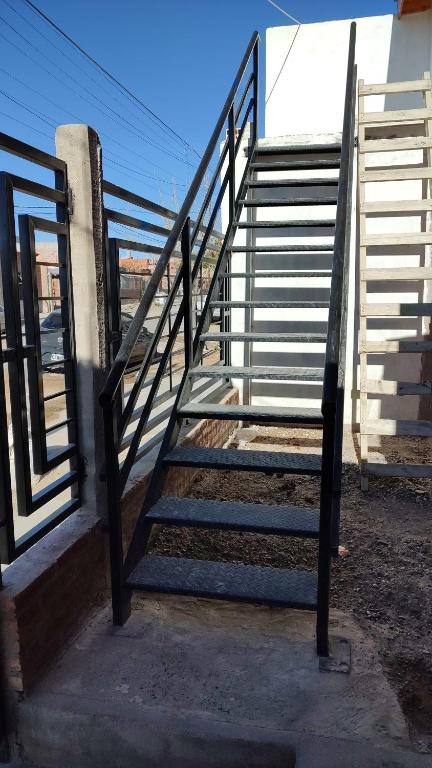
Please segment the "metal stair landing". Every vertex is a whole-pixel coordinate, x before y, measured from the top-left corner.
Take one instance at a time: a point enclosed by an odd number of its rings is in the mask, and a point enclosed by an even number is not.
[[[184,345],[184,373],[125,559],[123,555],[118,520],[113,514],[111,546],[114,618],[121,625],[129,616],[131,591],[165,593],[289,607],[317,611],[317,653],[328,656],[329,586],[331,554],[337,551],[338,538],[343,412],[343,386],[348,258],[350,194],[352,174],[355,76],[354,69],[355,24],[350,39],[344,123],[341,142],[298,144],[257,140],[255,121],[249,143],[240,149],[246,159],[241,179],[237,178],[236,156],[244,127],[236,127],[235,97],[251,55],[255,64],[239,109],[248,102],[247,89],[254,91],[249,105],[257,121],[257,36],[253,37],[219,122],[229,128],[212,189],[225,162],[225,187],[230,213],[195,328],[193,303],[205,249],[192,256],[198,231],[204,228],[204,205],[198,223],[190,221],[190,213],[206,171],[202,163],[170,234],[169,245],[163,252],[165,262],[180,244],[182,263],[163,308],[164,320],[171,319],[167,348],[181,332]],[[219,551],[209,561],[182,557],[155,556],[148,551],[154,525],[224,531],[227,536],[242,533],[284,537],[287,550],[302,538],[317,552],[314,571],[219,561]],[[164,496],[165,481],[179,474],[181,469],[212,471],[228,489],[230,472],[278,474],[309,478],[320,489],[320,509],[282,504]],[[229,421],[317,430],[322,445],[312,455],[292,444],[289,450],[261,450],[181,444],[181,427],[191,420]],[[253,394],[256,384],[271,391],[282,387],[313,390],[321,407],[305,407],[304,393],[281,405],[269,394],[266,406]],[[210,382],[213,394],[219,380],[226,386],[238,379],[243,385],[239,404],[199,396],[196,389]],[[294,359],[289,365],[259,363],[265,355]],[[114,370],[110,404],[113,423],[118,419]],[[144,320],[151,307],[146,291],[136,313]],[[206,361],[216,342],[221,347],[221,361]],[[147,403],[138,422],[138,429],[146,426]],[[118,473],[124,484],[128,468],[126,460]],[[155,381],[160,381],[166,360],[163,355]],[[140,439],[131,432],[130,444],[138,449]],[[215,204],[207,219],[214,222],[218,210]],[[108,456],[107,463],[116,479],[116,466]],[[216,150],[216,130],[211,139],[211,151]],[[170,315],[177,299],[177,316]],[[244,297],[238,289],[239,281],[244,287]]]

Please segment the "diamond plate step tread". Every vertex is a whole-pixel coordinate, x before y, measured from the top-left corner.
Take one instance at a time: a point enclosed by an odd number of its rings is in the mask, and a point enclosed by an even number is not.
[[[278,472],[290,474],[309,475],[317,476],[321,474],[321,456],[314,454],[305,454],[273,451],[262,451],[223,449],[215,449],[191,447],[186,448],[176,447],[163,458],[164,463],[170,466],[182,466],[247,471]]]
[[[237,252],[244,253],[248,252],[257,253],[281,253],[302,252],[306,252],[310,253],[315,252],[320,252],[333,253],[333,248],[331,244],[290,244],[261,246],[233,246],[230,248],[231,252]]]
[[[226,307],[235,308],[281,308],[285,309],[298,308],[310,309],[317,308],[329,308],[329,302],[319,301],[314,302],[298,301],[216,301],[211,303],[210,306],[216,308]]]
[[[317,592],[317,578],[315,573],[304,571],[295,571],[236,563],[215,562],[180,558],[147,555],[140,561],[127,580],[127,586],[135,590],[205,597],[244,602],[253,602],[313,610],[316,608]]]
[[[247,188],[287,188],[320,186],[324,187],[329,186],[338,186],[339,182],[338,178],[314,178],[281,179],[263,180],[264,179],[255,180],[251,180],[245,183]]]
[[[337,202],[337,195],[325,195],[327,196],[313,197],[301,197],[289,199],[285,199],[279,198],[275,199],[269,198],[243,199],[239,202],[246,207],[271,207],[282,206],[282,207],[318,205],[335,205]]]
[[[287,228],[291,227],[312,228],[316,227],[325,228],[334,228],[336,223],[334,219],[318,219],[310,220],[305,219],[301,220],[295,220],[255,221],[251,222],[243,221],[237,221],[233,223],[240,229],[250,229]]]
[[[319,534],[319,510],[288,505],[284,506],[178,497],[161,497],[148,513],[146,519],[157,524],[164,524],[232,530],[239,530],[274,535],[286,535],[310,538],[317,538]]]
[[[321,410],[316,408],[304,408],[249,405],[224,405],[206,402],[191,402],[179,409],[178,414],[181,418],[204,418],[224,420],[245,420],[255,423],[267,423],[274,422],[282,424],[322,425],[323,419]]]
[[[288,272],[278,271],[269,271],[243,272],[229,272],[220,274],[219,278],[253,278],[257,279],[262,278],[297,278],[320,277],[331,277],[333,271],[329,269],[322,269],[324,270],[297,271],[293,270]]]
[[[270,343],[277,342],[283,342],[287,343],[291,342],[312,343],[325,343],[327,339],[327,335],[318,333],[305,333],[301,334],[295,333],[283,333],[237,332],[209,332],[201,336],[201,340],[206,341],[238,341],[243,342],[247,341],[266,342]]]
[[[290,159],[282,161],[272,162],[253,162],[250,167],[254,171],[270,171],[299,170],[303,170],[310,169],[312,170],[340,168],[340,158],[306,158],[304,159]]]
[[[192,378],[207,377],[217,378],[222,377],[230,378],[261,379],[291,381],[295,380],[304,381],[315,381],[319,383],[323,381],[324,373],[324,369],[320,368],[306,368],[302,367],[294,368],[270,367],[245,367],[225,366],[221,365],[219,366],[200,366],[190,369],[189,374]]]
[[[302,144],[293,144],[289,145],[285,144],[263,145],[258,144],[255,151],[256,156],[274,154],[298,154],[321,153],[330,153],[341,152],[341,142],[334,142],[332,143]]]

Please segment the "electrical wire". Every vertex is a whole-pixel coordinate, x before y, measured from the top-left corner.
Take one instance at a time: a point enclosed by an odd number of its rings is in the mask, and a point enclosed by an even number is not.
[[[94,94],[92,91],[84,86],[66,70],[60,66],[52,59],[44,53],[33,43],[20,32],[2,16],[0,14],[0,20],[8,27],[29,46],[36,51],[38,55],[48,61],[54,68],[59,70],[88,94],[93,99],[111,112],[114,117],[106,113],[104,109],[94,104],[86,97],[82,93],[78,92],[71,86],[63,81],[50,70],[48,70],[32,57],[28,54],[24,54],[40,67],[46,71],[55,79],[68,88],[77,95],[114,122],[118,124],[133,135],[156,149],[166,155],[188,166],[193,166],[188,161],[172,152],[166,148],[154,142],[119,113]],[[14,45],[9,39],[1,35],[9,44]],[[123,127],[119,120],[125,124]]]
[[[102,85],[101,78],[97,79],[91,75],[88,71],[78,64],[72,57],[68,55],[64,49],[58,46],[36,26],[13,6],[8,0],[2,0],[5,5],[22,20],[34,31],[38,34],[75,67],[89,79],[96,84],[104,93],[108,95],[110,99],[115,101],[125,110],[125,103],[116,98],[109,90]],[[179,144],[176,139],[159,128],[160,134],[158,135],[153,124],[149,122],[148,126],[156,135],[160,139],[162,134],[164,141],[168,136],[175,144]],[[136,115],[127,104],[126,107],[131,115],[136,119]]]
[[[286,16],[296,24],[301,25],[302,22],[301,22],[291,15],[285,10],[274,2],[274,0],[267,0],[268,4],[269,3]]]
[[[291,20],[298,25],[297,29],[294,35],[283,62],[281,67],[276,77],[269,94],[265,102],[266,107],[274,91],[282,73],[285,67],[287,61],[295,42],[301,27],[302,23],[296,19],[272,0],[266,0],[268,2]]]
[[[62,107],[57,103],[20,79],[6,70],[0,67],[0,72],[2,72],[38,96],[44,99],[53,105],[58,110],[63,111]],[[172,186],[173,180],[166,179],[157,176],[153,174],[147,173],[143,170],[139,171],[136,167],[130,168],[132,167],[124,165],[122,166],[141,176],[146,177],[155,181]],[[109,155],[107,152],[107,156],[111,155],[124,163],[127,159],[110,150]],[[80,122],[85,122],[82,117],[75,114],[74,112],[67,110],[66,114],[68,114]],[[111,141],[120,145],[124,150],[129,151],[126,147],[108,135],[101,131],[101,136],[107,135],[107,138]],[[175,178],[176,185],[180,187],[186,187],[186,185],[178,182]],[[160,168],[161,171],[166,171],[155,163],[154,166]],[[139,153],[135,153],[139,158],[143,158]],[[53,138],[45,134],[49,139]],[[153,163],[149,159],[148,163]],[[54,121],[54,118],[50,117]]]
[[[137,96],[126,86],[122,83],[110,72],[85,50],[69,35],[63,30],[48,16],[30,0],[23,0],[26,4],[58,33],[64,38],[88,60],[102,72],[104,76],[112,82],[124,93],[135,102],[141,106],[150,117],[176,137],[191,151],[199,158],[201,157],[197,150],[170,126],[164,121]]]

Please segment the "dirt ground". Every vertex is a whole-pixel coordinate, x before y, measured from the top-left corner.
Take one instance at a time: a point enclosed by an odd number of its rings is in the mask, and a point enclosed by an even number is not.
[[[341,543],[349,553],[333,561],[331,606],[351,613],[366,632],[374,639],[385,671],[397,691],[401,705],[407,719],[413,744],[423,751],[432,751],[432,525],[431,515],[432,480],[381,478],[371,479],[368,491],[361,491],[356,460],[357,446],[350,435],[346,441],[341,516]],[[194,529],[164,528],[154,542],[153,550],[161,554],[250,563],[284,568],[317,569],[317,542],[281,537]],[[189,494],[194,497],[318,507],[319,502],[319,482],[316,478],[267,475],[261,473],[201,471]],[[295,445],[302,452],[316,452],[320,444],[320,433],[312,431],[256,428],[256,438],[242,447],[249,449],[287,450]],[[378,451],[389,462],[400,461],[431,462],[431,441],[417,438],[382,438],[383,442]]]

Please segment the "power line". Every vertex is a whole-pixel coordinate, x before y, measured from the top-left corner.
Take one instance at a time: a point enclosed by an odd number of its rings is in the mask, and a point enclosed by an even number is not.
[[[64,69],[43,52],[3,17],[0,14],[0,20],[16,34],[20,38],[53,66],[58,69],[80,88],[87,92],[92,98],[107,109],[119,119],[114,118],[96,105],[92,104],[90,100],[81,93],[78,92],[67,83],[65,83],[55,74],[41,65],[39,61],[22,51],[20,52],[26,55],[55,79],[67,87],[73,92],[107,117],[115,122],[125,129],[130,131],[136,138],[140,138],[154,148],[178,161],[190,166],[191,163],[175,154],[166,148],[155,143],[138,129],[119,113],[94,94],[93,92],[84,86],[66,70]],[[17,48],[9,39],[1,35],[9,44]],[[117,119],[127,124],[125,126],[121,126]],[[130,129],[127,126],[132,126]]]
[[[138,104],[155,120],[167,130],[176,137],[191,151],[199,158],[202,156],[179,134],[169,125],[164,121],[127,87],[85,50],[70,36],[63,30],[49,17],[42,11],[30,0],[23,0],[28,6],[53,28],[86,58],[103,73],[106,78],[107,78]]]
[[[97,84],[99,88],[113,100],[115,100],[125,110],[125,104],[117,98],[106,88],[102,85],[101,80],[91,76],[88,71],[78,64],[72,57],[67,54],[65,50],[57,45],[25,16],[12,6],[9,0],[3,0],[4,4],[21,19],[34,31],[46,41],[75,67],[88,78],[93,82]],[[147,127],[154,131],[158,139],[162,135],[165,141],[167,137],[175,143],[179,144],[176,139],[162,130],[159,126],[155,126],[161,134],[158,135],[155,128],[150,121]],[[126,105],[127,109],[135,120],[136,116],[132,111],[128,105]]]
[[[299,21],[285,10],[275,3],[274,0],[267,0],[269,3],[295,23],[299,25],[301,25],[302,22]]]
[[[32,92],[37,96],[43,98],[60,111],[64,109],[56,102],[44,94],[23,81],[15,75],[0,67],[0,72],[2,72]],[[138,174],[162,183],[172,185],[172,180],[162,178],[149,173],[141,172],[133,168],[132,170]],[[106,136],[111,141],[118,144],[127,151],[132,151],[114,139],[103,131],[99,134]],[[85,122],[82,117],[69,110],[65,112],[80,122]],[[110,154],[122,161],[127,161],[127,159],[110,150]],[[156,164],[149,160],[147,162],[152,163],[155,167],[159,167],[163,171],[167,173],[166,169],[162,168]],[[176,179],[178,186],[184,187],[187,185],[179,183]],[[139,158],[146,160],[140,154],[136,153]],[[54,120],[51,116],[50,119]]]
[[[282,13],[293,21],[298,25],[281,67],[276,77],[265,103],[267,105],[273,93],[281,75],[285,67],[287,61],[295,42],[301,27],[302,23],[296,19],[278,5],[272,0],[266,0],[276,8]]]

